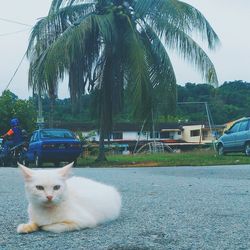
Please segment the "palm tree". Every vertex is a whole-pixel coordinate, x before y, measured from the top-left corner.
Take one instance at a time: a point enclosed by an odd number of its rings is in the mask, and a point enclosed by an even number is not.
[[[98,160],[105,160],[104,139],[109,137],[112,131],[113,115],[121,110],[124,90],[129,87],[134,108],[134,114],[137,118],[144,119],[151,113],[155,90],[161,90],[165,97],[166,108],[175,108],[176,92],[176,80],[174,70],[169,56],[168,51],[173,50],[196,67],[207,82],[217,84],[216,72],[213,64],[205,52],[192,37],[194,33],[199,35],[202,39],[206,41],[209,49],[214,49],[220,40],[206,19],[197,9],[186,3],[176,0],[53,0],[48,16],[38,21],[34,27],[31,35],[28,50],[28,56],[30,60],[30,85],[34,87],[38,83],[43,85],[45,89],[56,84],[68,73],[71,97],[77,99],[86,91],[95,90],[98,95],[99,127],[100,139]]]

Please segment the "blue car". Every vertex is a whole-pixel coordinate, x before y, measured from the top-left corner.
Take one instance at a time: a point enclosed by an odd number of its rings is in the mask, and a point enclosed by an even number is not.
[[[25,154],[25,159],[24,161],[26,165],[33,162],[36,167],[41,167],[43,163],[49,162],[53,163],[57,166],[62,162],[75,162],[75,165],[77,159],[80,155],[82,151],[82,145],[80,141],[76,137],[74,133],[69,130],[65,129],[41,129],[34,131],[31,137],[27,150]]]
[[[230,152],[244,152],[246,156],[250,156],[250,117],[248,117],[238,121],[231,126],[231,128],[224,132],[224,136],[223,134],[218,140],[217,145],[217,150],[219,155],[223,155]]]

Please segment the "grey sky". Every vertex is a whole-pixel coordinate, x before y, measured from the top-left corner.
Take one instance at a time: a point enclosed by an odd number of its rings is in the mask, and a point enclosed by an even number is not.
[[[250,82],[250,31],[249,27],[250,21],[250,0],[184,0],[200,10],[208,20],[219,36],[221,41],[221,45],[216,51],[210,52],[205,49],[216,67],[220,84],[225,81],[242,80]],[[27,47],[30,30],[30,28],[0,20],[0,93],[4,90],[6,86],[18,65]],[[51,0],[10,0],[8,1],[0,0],[1,5],[0,12],[0,18],[14,20],[27,24],[34,25],[37,19],[47,14]],[[203,82],[199,74],[189,65],[179,60],[176,56],[171,53],[178,83],[181,84],[188,82]],[[11,84],[9,89],[21,98],[27,98],[29,95],[27,83],[28,73],[28,61],[25,59]],[[68,97],[68,89],[66,83],[60,85],[59,92],[59,98]],[[20,32],[13,34],[7,34],[16,31]]]

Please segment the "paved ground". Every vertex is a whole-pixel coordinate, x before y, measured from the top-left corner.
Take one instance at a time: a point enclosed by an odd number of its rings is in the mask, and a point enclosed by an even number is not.
[[[250,166],[226,166],[222,167],[186,167],[164,168],[118,169],[74,169],[75,175],[84,176],[114,185],[120,189],[123,197],[123,208],[120,218],[113,222],[105,224],[93,229],[89,229],[77,232],[58,234],[39,232],[27,235],[17,235],[15,226],[27,220],[26,210],[27,204],[24,194],[23,182],[17,168],[0,168],[0,249],[24,249],[35,250],[44,249],[48,250],[79,249],[95,250],[104,249],[110,250],[155,249],[209,249],[213,250],[232,249],[250,249]]]

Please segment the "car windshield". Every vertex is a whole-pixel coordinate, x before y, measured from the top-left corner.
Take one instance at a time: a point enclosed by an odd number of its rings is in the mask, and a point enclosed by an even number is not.
[[[72,132],[65,130],[44,130],[42,131],[41,132],[41,136],[42,140],[44,138],[75,138],[74,134]]]

